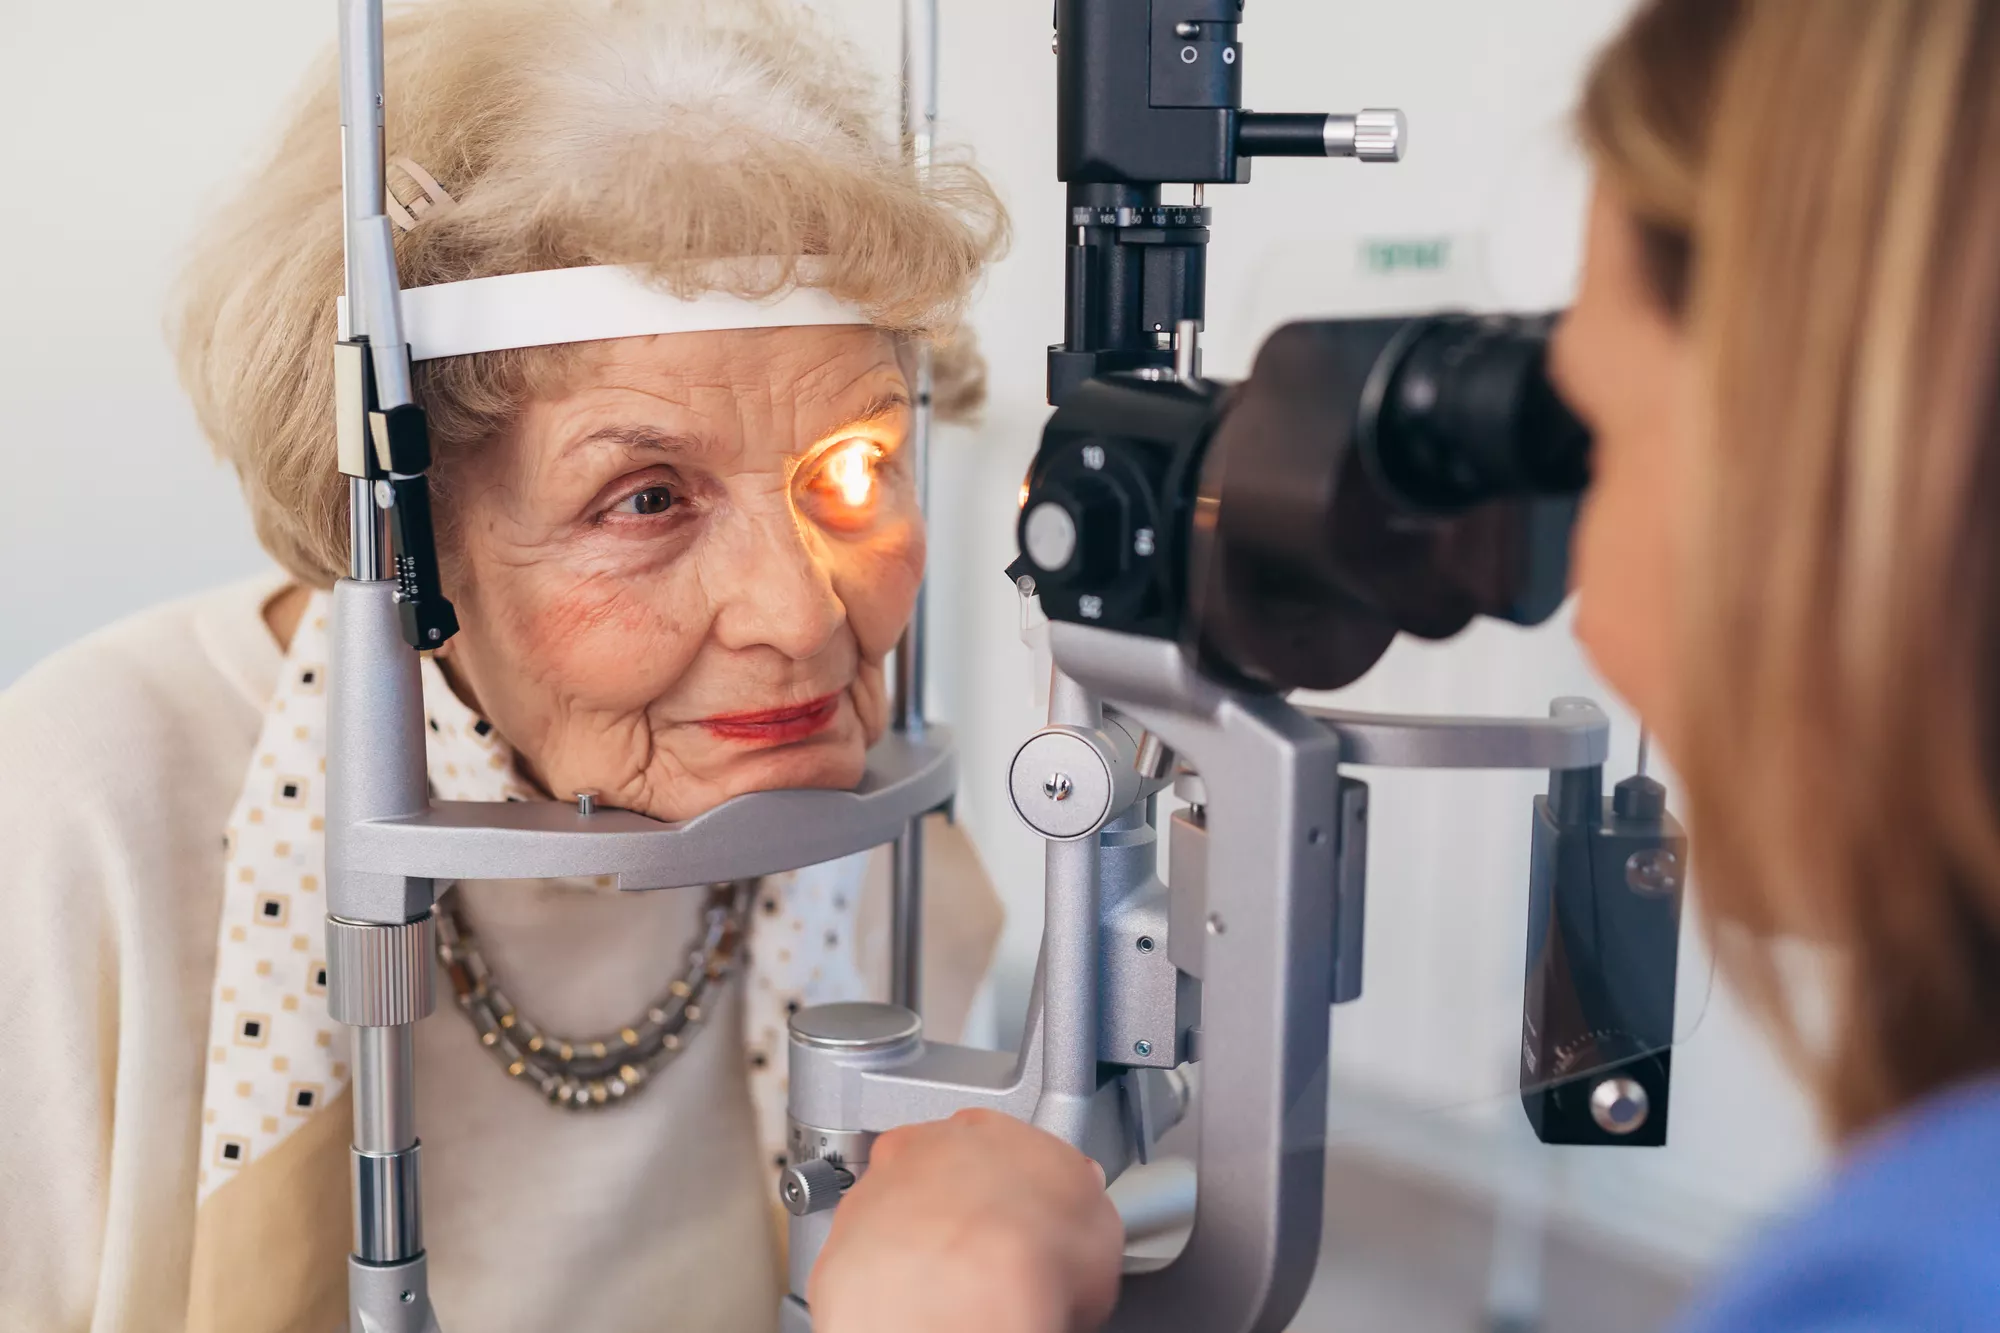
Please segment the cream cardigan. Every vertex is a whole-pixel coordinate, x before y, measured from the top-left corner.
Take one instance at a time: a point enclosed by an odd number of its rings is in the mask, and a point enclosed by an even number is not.
[[[12,1332],[327,1333],[342,1323],[347,1228],[347,1102],[342,1094],[195,1206],[202,1189],[203,1099],[224,900],[224,834],[285,665],[260,610],[283,583],[273,575],[159,609],[110,628],[49,659],[0,697],[0,1194],[0,1327]],[[624,1106],[590,1116],[556,1112],[500,1069],[447,999],[418,1032],[418,1074],[432,1290],[447,1330],[759,1330],[772,1326],[779,1280],[770,1206],[772,1175],[752,1103],[750,1059],[766,1046],[744,1030],[744,994],[754,975],[732,985],[683,1056]],[[517,1005],[551,1027],[575,1034],[617,1027],[651,999],[698,913],[694,895],[594,893],[571,886],[510,882],[466,886],[468,916]],[[956,1032],[997,938],[999,908],[961,835],[934,832],[928,965],[932,1031]],[[880,977],[883,863],[878,853],[856,911],[862,973]]]

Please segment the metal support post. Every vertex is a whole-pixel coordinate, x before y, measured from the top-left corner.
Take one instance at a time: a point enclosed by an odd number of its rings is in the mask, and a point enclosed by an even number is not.
[[[937,110],[938,0],[904,0],[902,56],[902,127],[906,151],[920,182],[927,177],[934,145]],[[890,1002],[916,1012],[922,1012],[923,815],[913,818],[894,844],[892,867]],[[893,696],[893,718],[896,729],[921,735],[925,724],[926,590],[921,585],[912,615],[897,648]],[[920,344],[915,350],[912,378],[913,414],[908,449],[921,510],[929,519],[928,481],[933,389],[933,364],[930,346]]]
[[[359,820],[416,815],[428,809],[418,658],[405,643],[390,568],[388,532],[368,458],[370,415],[411,402],[409,364],[400,329],[397,277],[385,208],[381,0],[340,0],[340,27],[347,332],[336,354],[340,463],[350,479],[350,576],[335,589],[329,710],[328,871],[328,1000],[331,1017],[352,1028],[353,1106],[352,1168],[353,1246],[349,1263],[350,1333],[437,1333],[429,1298],[421,1216],[420,1149],[415,1124],[414,1025],[435,1008],[433,881],[367,870],[352,863],[351,827]]]

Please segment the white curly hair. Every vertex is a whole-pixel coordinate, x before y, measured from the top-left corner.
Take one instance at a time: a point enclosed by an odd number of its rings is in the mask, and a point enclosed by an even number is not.
[[[683,296],[721,285],[754,298],[803,282],[828,289],[891,330],[938,346],[937,403],[942,416],[969,411],[983,397],[983,367],[958,323],[974,283],[1005,242],[1006,218],[988,182],[963,157],[941,156],[920,186],[890,133],[884,104],[858,53],[805,7],[782,0],[432,0],[391,13],[384,28],[388,157],[413,162],[451,197],[397,236],[398,267],[405,287],[577,265],[632,264]],[[336,61],[323,58],[269,158],[203,232],[184,278],[173,330],[183,382],[218,453],[238,470],[262,544],[299,579],[323,587],[346,569],[346,487],[335,466],[331,353],[335,296],[343,287]],[[485,353],[420,364],[416,383],[441,460],[502,430],[528,399],[559,386],[575,347]],[[426,189],[407,169],[391,168],[391,195],[422,210]],[[708,261],[750,255],[781,257],[778,265],[726,266]]]

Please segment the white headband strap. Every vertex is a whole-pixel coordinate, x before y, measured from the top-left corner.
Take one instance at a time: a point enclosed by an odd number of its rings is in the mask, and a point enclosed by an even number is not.
[[[636,270],[621,266],[590,266],[496,276],[406,289],[401,294],[402,319],[412,361],[529,347],[671,333],[806,326],[869,325],[867,316],[818,287],[796,286],[769,300],[753,300],[716,290],[683,300],[649,285]],[[347,337],[346,301],[337,300],[340,337]]]

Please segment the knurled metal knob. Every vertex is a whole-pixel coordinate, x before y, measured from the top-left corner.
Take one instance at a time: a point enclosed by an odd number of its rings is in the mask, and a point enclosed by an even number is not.
[[[1408,141],[1407,121],[1402,111],[1394,109],[1365,109],[1355,117],[1354,142],[1354,156],[1362,161],[1397,162],[1402,160]]]
[[[779,1188],[781,1202],[792,1215],[802,1217],[834,1207],[842,1194],[854,1181],[851,1174],[825,1158],[814,1158],[790,1166],[782,1173]]]

